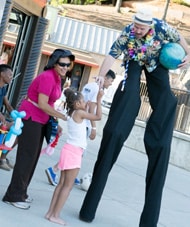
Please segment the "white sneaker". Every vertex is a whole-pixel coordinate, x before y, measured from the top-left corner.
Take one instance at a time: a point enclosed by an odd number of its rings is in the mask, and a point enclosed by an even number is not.
[[[32,203],[33,201],[33,197],[32,199],[29,195],[25,200],[26,203]]]
[[[30,207],[30,205],[26,202],[14,202],[4,201],[5,203],[10,204],[17,208],[24,209],[29,209]]]

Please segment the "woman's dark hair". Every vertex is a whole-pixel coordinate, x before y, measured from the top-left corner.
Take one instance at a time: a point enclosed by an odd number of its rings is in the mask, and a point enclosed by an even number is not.
[[[65,89],[64,94],[66,98],[66,108],[69,116],[71,116],[73,112],[75,109],[75,103],[81,99],[83,97],[81,93],[79,92],[74,92],[72,89],[68,88],[69,89]]]
[[[54,67],[54,64],[56,64],[60,58],[70,57],[69,58],[72,63],[75,59],[75,56],[73,55],[71,51],[63,49],[55,49],[53,53],[50,56],[47,64],[44,69],[45,71]]]

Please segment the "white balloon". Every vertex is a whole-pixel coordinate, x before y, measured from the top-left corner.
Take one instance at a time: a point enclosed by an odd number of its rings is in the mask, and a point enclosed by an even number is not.
[[[85,173],[83,177],[81,179],[81,188],[85,191],[87,191],[91,183],[92,177],[92,173]]]

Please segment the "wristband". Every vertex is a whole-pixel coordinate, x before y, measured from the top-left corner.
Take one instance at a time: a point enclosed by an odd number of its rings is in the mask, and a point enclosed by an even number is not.
[[[96,130],[96,127],[93,127],[90,129],[95,130]]]

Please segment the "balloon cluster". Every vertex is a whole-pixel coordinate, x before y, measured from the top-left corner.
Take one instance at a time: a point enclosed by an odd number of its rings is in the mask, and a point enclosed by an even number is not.
[[[17,136],[18,136],[22,133],[22,129],[23,125],[22,118],[24,118],[26,115],[25,111],[18,112],[17,110],[12,110],[10,116],[11,114],[11,116],[14,121],[14,123],[10,128],[6,136],[5,137],[4,143],[5,147],[2,151],[2,153],[7,153],[7,151],[12,149],[12,147],[14,144]]]
[[[41,156],[43,154],[52,155],[54,153],[56,145],[57,145],[60,135],[58,134],[56,134],[55,138],[44,148],[41,150]]]

